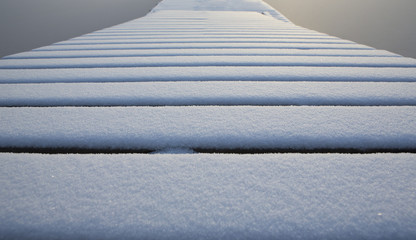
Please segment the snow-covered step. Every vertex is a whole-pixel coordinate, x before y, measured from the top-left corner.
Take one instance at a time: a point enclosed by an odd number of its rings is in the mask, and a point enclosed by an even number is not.
[[[416,131],[416,61],[296,26],[262,0],[165,0],[145,17],[32,51],[10,56],[0,62],[0,116],[0,152],[29,152],[33,154],[0,153],[0,239],[36,238],[43,239],[109,238],[196,239],[374,239],[391,238],[414,239],[416,235],[415,175]],[[195,152],[263,153],[294,152],[298,154],[199,154]],[[63,155],[70,153],[157,153],[153,154]],[[322,154],[318,152],[374,153],[356,155]],[[36,155],[36,152],[56,155]]]
[[[333,44],[323,43],[264,43],[260,42],[256,43],[242,43],[238,42],[222,43],[203,43],[193,42],[191,43],[146,43],[140,44],[136,43],[128,44],[106,44],[84,45],[51,45],[44,47],[38,48],[32,51],[35,51],[79,50],[104,50],[127,49],[213,49],[236,48],[263,49],[352,49],[356,50],[365,49],[372,49],[372,48],[364,45],[356,44],[343,44],[335,43]]]
[[[150,24],[128,25],[122,25],[105,29],[99,30],[97,32],[106,32],[104,31],[113,32],[121,32],[128,31],[161,29],[166,30],[174,30],[181,29],[185,30],[194,29],[203,29],[208,31],[218,29],[225,30],[223,29],[238,30],[244,30],[242,31],[251,30],[259,30],[272,31],[276,30],[281,31],[297,31],[295,32],[304,31],[312,31],[307,29],[297,27],[297,26],[285,24],[275,24],[271,25],[265,24],[255,24],[251,25],[245,24],[225,24],[217,23],[217,24],[206,21],[198,23],[190,24],[184,24],[186,23],[180,25],[170,22],[167,24]]]
[[[333,44],[354,44],[353,42],[339,39],[299,39],[275,39],[253,38],[223,38],[219,37],[214,39],[210,38],[191,38],[183,39],[173,38],[151,39],[113,39],[101,40],[97,39],[73,40],[69,40],[53,44],[56,45],[82,45],[105,44],[136,44],[159,43],[251,43],[255,44],[260,43],[310,43]]]
[[[60,69],[0,69],[0,83],[47,83],[70,82],[139,82],[172,81],[317,81],[334,82],[338,81],[371,82],[416,82],[416,68],[387,68],[339,67],[232,67],[218,67],[166,67],[124,68],[82,68]]]
[[[198,27],[194,26],[186,28],[178,27],[168,27],[154,27],[134,29],[121,29],[101,30],[96,33],[125,33],[134,32],[134,33],[163,31],[172,32],[180,31],[185,32],[197,32],[201,31],[208,32],[222,32],[220,31],[229,32],[253,32],[253,33],[257,32],[276,33],[280,32],[293,33],[291,32],[300,33],[309,33],[314,32],[310,30],[290,29],[286,29],[264,28],[251,28],[219,27],[213,27],[209,28],[202,26]]]
[[[411,239],[416,236],[416,214],[415,197],[416,167],[414,154],[387,154],[353,155],[324,154],[210,155],[205,154],[107,155],[64,155],[4,154],[0,155],[1,166],[0,171],[0,199],[1,213],[0,236],[5,239],[17,236],[27,236],[38,239],[80,238],[97,239],[149,239],[267,239],[271,238],[294,239],[360,239],[373,239],[394,238]]]
[[[249,49],[246,48],[242,49],[142,49],[120,50],[107,50],[103,51],[99,50],[76,50],[54,51],[34,51],[19,53],[5,57],[4,59],[47,58],[71,58],[94,57],[115,57],[138,56],[323,56],[346,57],[402,57],[398,55],[387,51],[371,49],[356,50],[316,49]]]
[[[166,23],[148,24],[148,23],[143,24],[139,24],[121,25],[117,27],[113,27],[101,30],[98,30],[98,32],[110,31],[121,32],[127,31],[146,30],[161,29],[166,30],[170,30],[183,29],[185,30],[199,28],[197,29],[211,30],[218,29],[225,30],[223,29],[238,30],[244,30],[242,31],[251,30],[263,30],[292,31],[296,32],[301,31],[310,31],[312,30],[303,29],[296,26],[290,25],[285,25],[271,24],[269,25],[264,23],[246,24],[212,24],[208,22],[204,21],[199,23],[187,24],[186,22],[180,23],[176,23],[172,22]]]
[[[218,37],[225,36],[233,35],[252,36],[266,36],[264,37],[271,36],[304,36],[321,37],[325,37],[329,35],[314,32],[306,33],[287,32],[283,32],[273,31],[272,33],[268,32],[267,33],[263,32],[231,32],[227,31],[215,32],[206,32],[202,31],[188,32],[179,31],[175,32],[165,31],[156,31],[152,32],[132,33],[91,33],[82,36],[88,37],[99,36],[97,37],[104,36],[115,36],[120,37],[127,36],[164,36],[168,35],[169,36],[173,35],[180,36],[198,35],[205,36],[220,36]]]
[[[0,88],[0,106],[148,106],[211,105],[345,105],[368,106],[382,106],[416,105],[416,83],[383,83],[365,82],[359,83],[349,82],[212,82],[147,82],[143,83],[67,83],[45,84],[2,84]]]
[[[0,60],[0,69],[9,69],[64,68],[101,68],[124,67],[177,67],[181,66],[185,67],[218,66],[304,66],[327,67],[397,67],[404,68],[409,67],[416,68],[416,59],[409,58],[373,57],[363,57],[359,58],[343,57],[283,56],[184,56],[162,56],[158,57],[124,57],[102,58],[70,58],[48,59],[10,59]]]
[[[268,149],[272,150],[289,149],[300,150],[328,149],[389,150],[415,151],[416,143],[416,106],[388,107],[313,107],[307,106],[303,107],[231,106],[224,107],[218,106],[188,106],[184,107],[67,107],[45,108],[0,108],[0,148],[62,148],[155,150],[169,148],[182,148],[224,150],[257,150]]]
[[[170,35],[151,35],[123,36],[82,36],[70,39],[69,41],[99,40],[127,40],[131,41],[136,40],[146,41],[144,40],[155,41],[159,40],[168,41],[165,39],[174,39],[176,40],[181,39],[188,40],[186,39],[203,40],[214,39],[225,40],[229,40],[233,39],[238,40],[259,40],[263,41],[272,40],[284,40],[288,39],[299,40],[338,40],[338,38],[327,36],[289,36],[285,35],[281,36],[277,35],[267,36],[262,36],[250,35],[252,36],[244,35],[232,35],[230,34],[226,36],[221,35],[219,36],[201,34],[197,34],[181,35],[172,34]]]
[[[283,15],[279,13],[269,5],[263,1],[255,0],[234,0],[220,1],[216,0],[212,1],[204,1],[182,0],[171,0],[160,2],[152,11],[157,14],[159,10],[160,11],[178,10],[183,11],[193,11],[196,16],[198,11],[222,11],[233,12],[237,13],[241,11],[256,13],[266,12],[275,17],[281,21],[288,21]]]

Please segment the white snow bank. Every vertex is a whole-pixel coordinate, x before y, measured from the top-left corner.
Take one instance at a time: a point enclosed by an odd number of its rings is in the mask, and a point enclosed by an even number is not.
[[[416,239],[416,209],[415,200],[416,167],[414,154],[338,155],[333,154],[315,155],[286,154],[280,155],[213,155],[195,154],[179,155],[48,155],[26,154],[0,154],[1,167],[0,172],[0,238],[7,239],[229,239]]]
[[[143,49],[121,50],[107,50],[103,51],[99,50],[79,50],[51,51],[33,51],[16,54],[5,57],[4,59],[47,58],[63,58],[102,57],[117,57],[140,56],[327,56],[350,57],[402,57],[387,51],[370,49],[357,50],[317,49],[253,49],[241,48],[239,49]]]
[[[0,108],[0,147],[31,147],[40,148],[67,147],[112,149],[150,149],[179,148],[230,149],[315,149],[319,148],[368,149],[399,149],[414,148],[416,144],[416,107],[270,107],[248,106],[231,107],[211,106],[199,107],[188,106],[184,107],[69,107],[43,108]]]
[[[380,57],[376,58],[372,57],[335,57],[301,56],[158,56],[152,57],[124,57],[102,58],[80,58],[38,59],[8,59],[0,60],[0,69],[16,69],[20,68],[25,69],[48,68],[100,68],[123,67],[169,67],[182,66],[186,67],[193,66],[197,67],[200,66],[305,66],[328,67],[409,67],[416,68],[416,59],[408,58],[404,58]]]
[[[416,83],[379,83],[365,82],[361,83],[347,82],[145,82],[143,83],[66,83],[44,84],[2,84],[0,90],[0,106],[60,106],[71,105],[84,106],[147,105],[371,105],[416,105]]]
[[[238,67],[155,67],[133,68],[83,68],[61,69],[0,69],[0,83],[36,83],[69,82],[133,82],[166,81],[345,81],[364,82],[368,81],[379,82],[412,82],[416,81],[416,68],[374,68],[352,67],[246,67],[242,66]]]

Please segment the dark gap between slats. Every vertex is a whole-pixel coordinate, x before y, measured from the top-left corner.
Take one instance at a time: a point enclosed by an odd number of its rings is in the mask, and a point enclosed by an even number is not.
[[[196,153],[221,154],[283,154],[288,153],[311,154],[324,154],[328,153],[333,154],[365,154],[388,153],[416,153],[416,148],[398,149],[391,149],[387,148],[377,149],[364,149],[342,148],[331,149],[329,148],[304,149],[284,148],[274,148],[260,149],[256,148],[250,149],[221,149],[199,148],[191,148]],[[156,153],[159,151],[165,149],[122,149],[100,148],[43,148],[21,147],[1,147],[0,152],[7,153],[28,153],[51,154],[145,154]]]

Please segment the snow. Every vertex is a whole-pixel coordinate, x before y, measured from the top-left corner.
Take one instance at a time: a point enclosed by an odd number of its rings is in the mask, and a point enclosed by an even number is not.
[[[272,16],[278,20],[285,22],[289,22],[289,20],[266,3],[260,0],[212,0],[204,1],[182,0],[170,0],[160,2],[153,10],[153,12],[161,11],[178,10],[192,10],[193,12],[200,11],[230,11],[235,12],[239,11],[252,12],[259,12]]]
[[[128,31],[106,32],[96,32],[84,35],[84,37],[105,37],[109,36],[112,37],[116,36],[121,37],[127,37],[150,36],[173,36],[171,35],[180,36],[188,36],[192,35],[203,36],[214,36],[225,37],[230,35],[249,36],[276,36],[283,37],[281,36],[298,37],[312,37],[314,36],[318,38],[325,37],[329,35],[319,33],[312,31],[294,31],[280,30],[258,31],[247,31],[242,30],[238,31],[229,31],[232,29],[219,29],[216,31],[203,31],[203,29],[195,30],[191,30],[185,31],[177,29],[178,30],[169,30],[168,28],[165,30],[160,32],[161,28],[157,31],[147,30],[149,31]]]
[[[197,67],[202,66],[305,66],[328,67],[411,67],[416,68],[416,59],[407,58],[377,57],[379,58],[369,57],[337,57],[297,56],[203,56],[156,56],[152,57],[123,57],[101,58],[71,58],[67,59],[63,58],[57,59],[7,59],[0,61],[0,69],[17,69],[56,68],[101,68],[124,67],[163,67],[182,66],[186,67],[193,66]]]
[[[362,50],[344,50],[322,49],[255,49],[242,48],[238,49],[149,49],[117,50],[107,50],[103,51],[99,50],[86,50],[44,51],[33,51],[16,54],[5,57],[2,61],[6,59],[25,59],[48,58],[80,58],[103,57],[135,57],[166,56],[325,56],[348,57],[392,57],[401,58],[400,56],[386,51],[370,49]]]
[[[416,83],[390,83],[358,82],[248,82],[153,82],[131,83],[66,83],[44,84],[2,84],[0,90],[0,106],[66,106],[70,105],[85,106],[127,106],[188,105],[317,105],[343,105],[376,106],[383,105],[387,106],[416,105]]]
[[[152,150],[183,147],[209,149],[360,149],[364,150],[379,149],[413,149],[416,145],[416,106],[374,107],[304,106],[300,107],[286,106],[186,106],[184,107],[101,107],[96,108],[84,107],[28,108],[0,108],[0,147],[67,148],[120,149]]]
[[[416,60],[330,36],[294,25],[278,12],[260,0],[164,0],[146,17],[27,52],[12,55],[0,60],[0,151],[69,152],[97,151],[102,152],[153,152],[149,154],[40,155],[34,154],[0,153],[0,239],[412,239],[416,238],[415,154],[379,152],[416,152]],[[198,154],[202,152],[299,152],[295,154],[250,154],[240,155]],[[319,152],[340,152],[369,151],[377,154],[299,154],[310,151]]]
[[[274,9],[262,1],[256,0],[212,0],[204,1],[182,0],[171,0],[160,2],[153,10],[154,12],[161,11],[177,10],[196,11],[251,11],[256,12],[271,11],[275,11]]]
[[[167,154],[147,155],[48,155],[26,154],[0,154],[1,165],[0,172],[0,238],[7,239],[238,239],[414,239],[416,235],[416,212],[415,197],[416,169],[414,154],[381,154],[361,155],[315,154],[311,155],[291,154],[249,155]]]
[[[39,48],[34,51],[79,50],[104,50],[127,49],[175,49],[192,48],[196,49],[203,48],[201,49],[218,48],[249,48],[254,49],[261,48],[270,49],[352,49],[356,50],[363,49],[372,49],[369,47],[357,44],[336,44],[314,43],[264,43],[260,42],[255,44],[251,43],[241,43],[238,42],[234,43],[167,43],[159,44],[155,43],[133,44],[105,44],[83,45],[52,45]]]
[[[333,43],[344,44],[352,44],[353,42],[337,39],[292,39],[283,39],[285,38],[277,39],[253,38],[228,38],[230,37],[224,38],[219,37],[214,39],[206,38],[192,38],[180,39],[174,38],[152,39],[147,39],[143,40],[137,39],[109,39],[102,40],[98,39],[78,40],[70,40],[54,44],[55,45],[85,45],[108,44],[133,44],[138,43],[142,44],[151,43],[190,43],[194,42],[199,43],[240,43],[238,42],[247,43],[318,43],[329,44]]]
[[[394,68],[386,67],[382,68],[342,67],[254,67],[234,66],[228,67],[220,66],[194,67],[190,67],[148,67],[142,68],[138,67],[126,68],[82,68],[60,69],[0,69],[0,83],[36,83],[69,82],[138,82],[179,81],[344,81],[365,82],[369,81],[374,82],[416,82],[416,68]]]
[[[218,36],[209,35],[201,34],[189,34],[185,35],[167,34],[161,36],[161,34],[149,34],[151,35],[123,36],[90,36],[86,35],[74,38],[60,43],[75,43],[84,41],[99,40],[106,40],[104,41],[114,40],[141,41],[139,42],[150,41],[174,41],[181,40],[186,41],[190,39],[197,41],[207,41],[211,39],[218,40],[230,41],[232,40],[241,41],[245,40],[249,41],[256,40],[260,41],[283,40],[287,40],[291,39],[295,41],[298,40],[306,40],[317,41],[321,40],[328,41],[342,41],[336,37],[326,36],[307,36],[302,35],[300,36],[296,35],[292,36],[288,35],[283,35],[275,34],[267,36],[261,35],[248,35],[230,34]]]

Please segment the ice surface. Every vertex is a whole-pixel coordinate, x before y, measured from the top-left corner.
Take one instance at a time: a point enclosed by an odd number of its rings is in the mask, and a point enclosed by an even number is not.
[[[207,155],[202,154],[112,155],[48,155],[26,154],[0,154],[1,167],[0,172],[0,238],[6,239],[227,239],[416,239],[416,210],[415,199],[416,167],[414,154],[337,155],[333,154],[315,155],[286,154],[280,155]]]
[[[0,147],[70,148],[123,149],[154,150],[168,148],[236,149],[357,149],[413,149],[416,145],[416,107],[306,107],[212,106],[198,107],[193,105],[184,107],[96,107],[16,108],[0,108]]]
[[[63,106],[67,105],[88,106],[95,106],[162,105],[299,105],[359,105],[363,106],[396,105],[416,105],[416,83],[335,82],[146,82],[142,83],[67,83],[45,84],[2,84],[0,90],[0,106]]]

